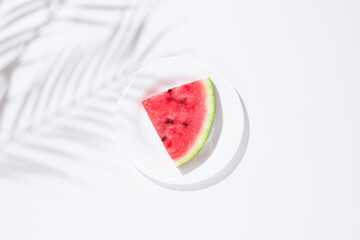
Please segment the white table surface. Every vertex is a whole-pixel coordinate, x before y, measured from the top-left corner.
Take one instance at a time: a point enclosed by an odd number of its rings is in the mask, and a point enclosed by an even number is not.
[[[190,1],[147,4],[147,10],[142,9],[143,3],[135,3],[134,10],[126,10],[127,3],[116,1],[67,1],[59,6],[53,3],[46,10],[37,2],[18,9],[29,1],[0,1],[0,62],[1,98],[5,104],[1,111],[0,134],[0,240],[85,239],[278,239],[360,239],[360,2],[355,0],[307,1]],[[250,126],[250,138],[246,153],[237,169],[226,179],[214,186],[197,191],[176,191],[163,188],[147,180],[124,158],[115,133],[113,116],[116,99],[126,82],[126,73],[143,64],[159,57],[179,54],[193,56],[207,61],[224,74],[240,93],[248,111]],[[26,45],[26,35],[11,36],[33,26],[40,28]],[[141,23],[142,11],[149,11],[142,28],[133,28]],[[36,12],[25,17],[20,14],[38,8]],[[111,39],[111,33],[117,27],[121,31]],[[39,93],[45,96],[34,102]],[[27,108],[27,102],[35,103]]]

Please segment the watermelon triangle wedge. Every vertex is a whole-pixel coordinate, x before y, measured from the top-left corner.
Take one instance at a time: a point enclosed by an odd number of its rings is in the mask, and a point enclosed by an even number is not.
[[[142,101],[142,103],[157,133],[165,148],[175,164],[178,167],[192,159],[201,149],[205,143],[209,134],[213,121],[215,113],[215,101],[213,85],[209,77],[204,79],[189,83],[169,89],[165,92],[159,93]]]

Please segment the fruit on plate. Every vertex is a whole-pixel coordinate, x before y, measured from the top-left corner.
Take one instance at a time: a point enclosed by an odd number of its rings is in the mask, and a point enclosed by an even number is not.
[[[172,88],[143,100],[142,103],[165,148],[177,167],[178,167],[192,159],[201,149],[205,143],[209,134],[213,121],[215,113],[215,100],[213,87],[210,77],[200,80]]]

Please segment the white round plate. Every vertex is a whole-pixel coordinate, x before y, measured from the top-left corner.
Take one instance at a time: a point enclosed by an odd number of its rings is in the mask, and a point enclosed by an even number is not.
[[[156,183],[165,187],[181,190],[194,190],[215,184],[220,174],[232,164],[234,169],[238,164],[231,163],[234,157],[241,157],[237,154],[242,139],[244,127],[244,110],[242,102],[236,91],[226,79],[216,70],[200,61],[191,58],[179,57],[170,57],[161,59],[147,65],[131,77],[130,83],[124,90],[118,100],[116,112],[116,123],[122,148],[131,159],[138,170],[149,179]],[[142,100],[173,87],[201,79],[210,76],[214,86],[216,106],[214,122],[206,143],[197,155],[191,160],[177,169],[158,136],[142,105]]]

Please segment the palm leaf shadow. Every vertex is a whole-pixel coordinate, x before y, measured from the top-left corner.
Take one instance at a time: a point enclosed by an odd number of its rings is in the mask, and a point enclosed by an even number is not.
[[[24,2],[23,4],[19,5],[16,6],[10,9],[5,12],[5,15],[10,15],[15,13],[21,11],[21,10],[33,5],[39,3],[42,5],[44,5],[47,3],[41,0],[31,0],[33,1]]]
[[[37,6],[37,7],[26,11],[10,20],[5,23],[0,29],[0,31],[3,31],[9,27],[13,24],[18,22],[19,21],[20,21],[26,17],[30,16],[30,15],[42,10],[46,8],[47,7],[45,3],[44,5]]]
[[[15,57],[12,61],[11,59],[8,64],[0,70],[0,77],[5,81],[6,89],[0,97],[0,130],[2,126],[3,114],[5,106],[8,101],[7,100],[8,91],[12,75],[15,70],[20,64],[20,60],[22,55],[27,47],[34,41],[38,38],[40,30],[44,27],[51,23],[53,16],[49,15],[48,19],[44,22],[38,26],[24,31],[33,33],[32,37],[23,41],[18,45],[13,46],[9,47],[1,52],[0,56],[9,51],[15,49],[17,49],[16,46],[20,47],[19,53]],[[35,13],[41,9],[36,8],[27,11],[9,21],[1,27],[2,31],[5,28],[9,27],[15,23]],[[11,13],[16,12],[22,9],[24,5],[18,5],[6,13]],[[5,42],[10,39],[16,38],[17,36],[22,35],[23,32],[20,32],[9,37],[5,38]],[[44,0],[46,7],[49,7],[50,3],[51,2]]]
[[[1,171],[0,174],[0,178],[10,176],[17,178],[15,174],[22,174],[26,173],[29,174],[54,175],[62,178],[69,177],[65,173],[53,167],[42,163],[38,163],[33,159],[29,159],[27,156],[18,154],[19,155],[8,154],[4,154],[1,161],[0,166]],[[6,161],[3,160],[6,159]]]
[[[46,167],[38,164],[36,155],[30,155],[24,156],[20,151],[12,152],[7,147],[12,145],[65,160],[86,160],[86,153],[78,155],[72,152],[71,148],[67,149],[57,147],[57,141],[64,141],[82,145],[85,148],[97,148],[109,151],[114,148],[114,138],[113,113],[110,109],[115,106],[116,99],[126,84],[122,80],[127,78],[123,74],[131,74],[132,69],[138,69],[139,59],[146,58],[151,51],[152,47],[158,43],[166,34],[167,30],[162,31],[159,35],[152,39],[146,48],[137,58],[134,54],[140,39],[148,40],[148,36],[144,36],[150,9],[143,7],[129,5],[127,6],[119,6],[117,11],[137,11],[137,14],[132,13],[132,21],[127,25],[120,21],[113,25],[101,25],[112,29],[105,41],[95,44],[87,54],[83,54],[76,46],[68,57],[68,61],[59,62],[56,55],[53,62],[49,63],[47,69],[40,71],[37,77],[37,85],[26,93],[22,103],[18,109],[12,130],[14,137],[5,143],[0,150],[8,149],[7,158],[24,163],[19,167],[4,166],[3,170],[22,173],[27,169],[29,173],[47,173],[65,177],[67,173],[61,171],[50,161]],[[19,123],[25,119],[24,109],[30,109],[34,113],[29,119],[29,125],[24,130],[18,127]],[[41,116],[40,120],[35,120],[36,116],[49,112],[50,105],[56,105],[58,110],[50,115]],[[18,17],[5,24],[6,28],[30,14],[26,11]],[[69,92],[73,97],[69,104],[63,105],[63,92]],[[12,71],[17,68],[20,61],[21,52],[13,63],[17,63],[10,70],[7,78],[10,83]],[[21,139],[31,139],[32,136],[41,136],[42,142],[25,141]],[[9,37],[4,41],[10,41],[26,33],[25,31]],[[78,91],[83,85],[88,87],[86,92],[79,96]],[[94,8],[94,5],[80,5],[75,7],[86,9]],[[114,9],[112,8],[95,6],[97,10],[109,11]],[[84,22],[78,19],[70,18],[66,20],[74,23]],[[86,25],[97,26],[98,22],[85,21]],[[109,69],[109,66],[120,65],[120,69]],[[101,133],[92,130],[97,127],[103,129]],[[89,72],[88,65],[96,65]],[[47,103],[40,110],[39,103]],[[6,106],[6,95],[1,99]],[[61,69],[54,74],[55,66]],[[24,51],[31,41],[28,41],[22,51]],[[101,78],[106,71],[106,79]],[[89,74],[94,77],[86,78]],[[36,32],[42,28],[35,28]],[[37,34],[33,41],[41,34]],[[2,116],[0,108],[0,121]]]

